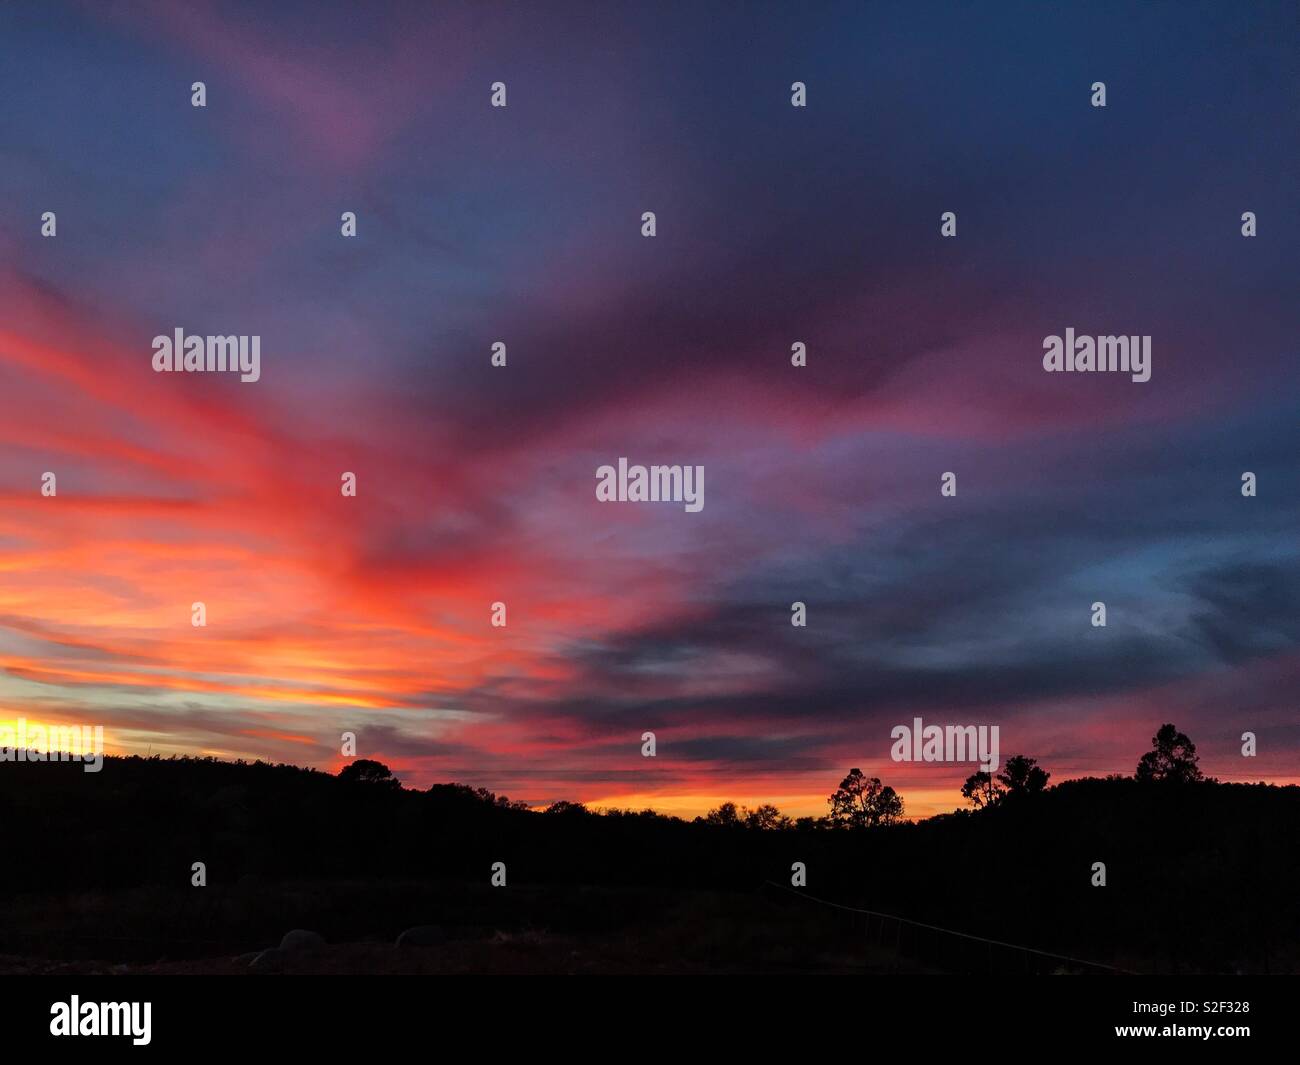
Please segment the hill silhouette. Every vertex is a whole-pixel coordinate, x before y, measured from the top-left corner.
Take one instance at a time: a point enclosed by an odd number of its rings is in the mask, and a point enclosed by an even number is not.
[[[649,812],[592,812],[568,802],[537,813],[480,789],[439,784],[423,792],[402,788],[375,762],[336,776],[291,766],[186,758],[107,758],[102,774],[84,774],[77,764],[6,764],[0,774],[0,820],[19,829],[0,868],[0,894],[9,917],[0,936],[0,953],[73,957],[197,957],[260,942],[285,926],[318,924],[329,937],[394,936],[405,924],[440,923],[450,928],[562,930],[566,935],[653,935],[673,922],[669,912],[693,899],[737,935],[762,938],[765,924],[785,921],[770,902],[755,904],[755,890],[765,881],[789,885],[793,862],[805,863],[808,894],[982,936],[1144,971],[1292,971],[1297,969],[1300,788],[1196,781],[1176,783],[1117,777],[1066,781],[1018,799],[919,821],[834,830],[825,821],[759,816],[686,821]],[[505,889],[488,884],[496,861],[509,870]],[[207,887],[190,885],[194,862],[205,863]],[[1094,862],[1106,863],[1106,886],[1092,886]]]

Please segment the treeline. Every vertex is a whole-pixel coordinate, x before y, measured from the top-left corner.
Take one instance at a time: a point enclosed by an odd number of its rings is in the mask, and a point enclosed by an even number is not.
[[[764,804],[752,809],[727,801],[694,820],[708,824],[757,830],[872,828],[892,825],[903,819],[904,802],[894,789],[875,777],[866,777],[859,768],[853,768],[827,800],[830,810],[824,817],[788,817],[772,804]],[[1046,790],[1051,776],[1027,755],[1013,755],[998,772],[978,771],[967,778],[959,792],[976,810],[1029,801]],[[1141,756],[1132,779],[1146,784],[1186,785],[1205,782],[1194,743],[1171,723],[1163,724],[1152,739],[1152,749]],[[548,810],[569,810],[574,804],[561,802]]]
[[[355,763],[338,776],[297,767],[186,758],[110,758],[96,775],[72,763],[9,763],[0,769],[0,819],[15,834],[0,865],[0,897],[24,905],[149,892],[190,906],[192,864],[205,863],[204,905],[234,916],[280,883],[316,883],[328,904],[328,883],[373,882],[377,911],[394,884],[456,884],[483,891],[485,913],[502,904],[488,883],[494,863],[505,863],[510,888],[564,888],[570,902],[594,885],[663,907],[692,890],[752,893],[766,881],[789,885],[793,862],[806,867],[808,894],[972,933],[1137,968],[1165,967],[1274,969],[1297,965],[1300,788],[1204,781],[1187,767],[1195,752],[1173,732],[1132,777],[1076,780],[1025,790],[999,780],[991,801],[973,809],[907,823],[883,786],[854,775],[829,798],[827,819],[788,819],[771,807],[726,810],[691,822],[646,811],[589,811],[575,803],[557,803],[541,814],[485,789],[442,783],[421,792],[401,787],[379,763]],[[880,823],[847,819],[868,808]],[[1105,865],[1105,887],[1095,886],[1097,863]],[[542,925],[559,920],[552,912],[530,917]],[[1003,775],[1020,779],[1009,759]]]

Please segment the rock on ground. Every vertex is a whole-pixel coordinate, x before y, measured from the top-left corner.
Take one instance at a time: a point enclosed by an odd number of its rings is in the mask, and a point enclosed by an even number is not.
[[[447,938],[444,931],[440,926],[426,925],[405,929],[396,940],[397,947],[428,947],[443,944]]]
[[[315,932],[299,929],[295,929],[286,933],[279,944],[282,951],[292,951],[318,949],[326,945],[324,938]]]

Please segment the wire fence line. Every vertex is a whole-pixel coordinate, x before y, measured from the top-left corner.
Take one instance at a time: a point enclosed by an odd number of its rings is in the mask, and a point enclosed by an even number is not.
[[[1133,971],[1098,962],[1050,952],[966,933],[877,911],[843,905],[771,880],[764,880],[760,886],[760,891],[767,886],[804,901],[845,913],[866,918],[866,931],[870,936],[872,919],[879,921],[878,942],[888,947],[885,937],[885,929],[892,926],[895,932],[893,950],[903,954],[903,928],[912,929],[911,945],[914,954],[924,953],[923,942],[918,933],[923,932],[932,933],[937,944],[942,941],[937,937],[946,937],[972,945],[983,945],[986,949],[986,964],[991,972],[994,967],[994,949],[1018,955],[1025,960],[1024,971],[1030,971],[1027,962],[1030,957],[1068,964],[1090,970],[1121,975],[1139,975]],[[974,969],[974,951],[967,950],[961,957],[966,963],[965,967]],[[942,960],[944,956],[940,946],[938,953]]]

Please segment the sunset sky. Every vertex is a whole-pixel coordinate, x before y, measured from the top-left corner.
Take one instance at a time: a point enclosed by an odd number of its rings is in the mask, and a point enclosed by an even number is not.
[[[339,769],[341,732],[413,786],[456,780],[538,804],[560,799],[696,814],[725,799],[817,815],[850,766],[884,778],[917,817],[960,805],[959,785],[975,766],[893,764],[889,730],[902,723],[999,725],[1002,754],[1028,753],[1059,779],[1131,771],[1161,722],[1173,721],[1198,744],[1203,770],[1222,779],[1300,782],[1300,298],[1295,5],[1000,5],[737,4],[706,15],[696,4],[18,4],[0,5],[0,719],[103,724],[110,753],[209,754]],[[152,372],[152,337],[175,330],[261,336],[261,379]],[[1043,373],[1043,338],[1066,331],[1151,335],[1152,378]],[[598,503],[594,471],[618,461],[703,465],[706,506]],[[1240,757],[1244,730],[1259,735],[1258,757]],[[507,83],[508,107],[489,106],[492,82]],[[357,212],[358,236],[340,236],[341,212]],[[940,237],[942,212],[957,212],[958,236]],[[942,472],[957,472],[958,496],[940,497]],[[793,81],[807,82],[808,107],[790,106]],[[492,602],[507,603],[508,627],[489,625]],[[792,602],[808,604],[807,628],[790,626]],[[508,344],[507,367],[489,365],[492,342]],[[1242,498],[1242,471],[1258,475],[1258,497]],[[1107,107],[1089,105],[1092,82],[1107,83]],[[342,472],[357,473],[357,498],[340,495]],[[1241,236],[1242,212],[1256,212],[1258,237]],[[658,735],[658,757],[640,756],[645,730]],[[1090,625],[1092,602],[1107,603],[1107,627]],[[657,236],[641,236],[641,212],[657,213]],[[789,365],[794,342],[807,344],[808,367]],[[191,602],[206,603],[207,627],[191,626]],[[41,237],[44,211],[57,213],[57,237]]]

